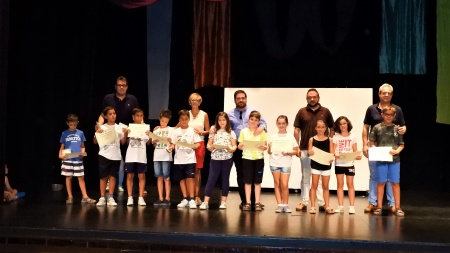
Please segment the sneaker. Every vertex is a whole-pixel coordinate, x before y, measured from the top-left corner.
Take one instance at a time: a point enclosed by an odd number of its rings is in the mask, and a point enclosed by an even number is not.
[[[336,213],[343,213],[344,211],[344,207],[342,206],[338,206],[338,208],[334,210]]]
[[[190,200],[189,203],[189,208],[192,209],[196,209],[197,207],[196,201],[194,200]]]
[[[199,209],[200,207],[200,210],[205,210],[209,208],[209,206],[208,202],[204,202],[200,205]]]
[[[143,197],[139,197],[138,201],[138,205],[141,206],[146,206],[146,202],[144,201]]]
[[[121,186],[119,186],[118,189],[119,192],[124,192],[124,188]]]
[[[117,206],[117,204],[113,197],[110,197],[108,200],[107,205],[110,206]]]
[[[97,203],[96,206],[105,206],[106,205],[106,201],[104,197],[101,197]]]
[[[349,209],[349,214],[355,214],[356,213],[355,208],[354,206],[350,206]]]
[[[128,197],[127,204],[127,206],[133,206],[134,204],[134,202],[133,197]]]
[[[96,200],[89,198],[82,198],[81,202],[82,204],[86,203],[88,204],[92,204],[96,203]]]
[[[152,204],[155,206],[158,206],[163,205],[163,201],[159,200],[158,200]]]
[[[183,199],[177,206],[177,207],[181,208],[185,207],[189,205],[189,201],[188,203],[187,199]]]
[[[284,206],[284,210],[283,211],[287,213],[292,213],[292,210],[288,207],[290,206]]]
[[[226,209],[227,207],[227,202],[223,201],[221,201],[221,206],[220,204],[219,209]]]
[[[278,206],[276,210],[274,211],[277,213],[282,213],[284,209],[283,206]]]
[[[170,206],[171,204],[172,203],[168,200],[163,200],[162,203],[162,205],[166,206]]]

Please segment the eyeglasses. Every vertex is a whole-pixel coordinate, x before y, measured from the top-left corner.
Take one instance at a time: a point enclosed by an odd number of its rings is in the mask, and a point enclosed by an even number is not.
[[[394,117],[395,114],[383,114],[384,116],[389,117]]]
[[[116,84],[117,87],[119,87],[123,88],[129,86],[125,84]]]
[[[240,113],[239,117],[241,121],[242,119],[242,111],[238,112]]]

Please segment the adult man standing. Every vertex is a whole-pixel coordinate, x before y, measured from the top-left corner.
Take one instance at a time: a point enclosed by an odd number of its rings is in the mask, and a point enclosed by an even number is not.
[[[400,107],[391,103],[393,92],[393,88],[390,84],[386,83],[380,86],[378,94],[380,100],[379,103],[371,105],[367,108],[364,120],[364,126],[362,131],[363,151],[364,156],[368,157],[368,138],[370,133],[375,125],[382,122],[381,112],[384,107],[395,107],[396,113],[393,123],[400,126],[398,129],[398,134],[404,134],[406,130],[405,122],[402,110]],[[364,210],[364,212],[372,212],[377,206],[377,184],[376,161],[369,161],[370,176],[369,183],[369,205]],[[386,194],[388,202],[392,212],[395,213],[395,203],[390,182],[386,182]]]
[[[334,121],[331,112],[325,107],[321,106],[319,92],[313,88],[308,90],[306,96],[307,106],[300,109],[297,114],[294,123],[295,130],[294,131],[295,140],[300,143],[300,149],[299,154],[301,162],[302,175],[301,184],[301,195],[302,199],[295,209],[298,211],[306,211],[309,200],[309,196],[311,176],[311,161],[308,155],[308,140],[316,134],[315,130],[316,124],[318,120],[323,120],[326,124],[328,128],[328,133],[331,138],[334,134],[334,128],[333,130]],[[323,205],[325,204],[323,196],[323,191],[321,179],[319,178],[318,188],[316,193],[320,211],[325,211]]]
[[[138,102],[136,97],[132,95],[127,93],[128,85],[127,80],[124,76],[120,76],[116,78],[116,83],[115,87],[116,91],[115,93],[107,94],[104,98],[102,104],[103,108],[110,106],[114,107],[116,114],[116,123],[122,123],[127,125],[132,122],[132,109],[139,107]],[[119,173],[118,189],[121,193],[125,190],[123,188],[124,170],[124,163],[122,158]],[[98,119],[98,126],[104,124],[104,119],[101,114]],[[125,147],[122,147],[122,157],[124,157],[125,151]]]
[[[247,94],[242,90],[237,90],[234,94],[234,98],[236,107],[228,112],[227,113],[229,117],[231,124],[231,129],[235,132],[237,139],[239,139],[240,131],[246,127],[248,127],[249,116],[252,111],[256,111],[256,109],[252,107],[247,106]],[[237,181],[241,203],[239,207],[241,210],[246,201],[245,190],[244,186],[243,177],[242,154],[242,150],[237,149],[233,155],[233,159],[235,167],[236,167]],[[260,123],[257,130],[254,133],[254,135],[259,135],[263,131],[267,131],[267,125],[265,120],[261,117]],[[251,201],[253,206],[255,203],[254,191],[252,187]],[[260,205],[263,207],[265,205]]]

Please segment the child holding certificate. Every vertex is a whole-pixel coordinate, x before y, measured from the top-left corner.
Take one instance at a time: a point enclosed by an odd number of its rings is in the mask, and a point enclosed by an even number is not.
[[[327,214],[333,214],[334,210],[329,207],[329,183],[331,172],[331,166],[333,159],[327,161],[327,164],[323,164],[316,161],[311,158],[311,169],[312,178],[310,194],[311,203],[311,207],[309,211],[310,214],[315,214],[316,212],[315,205],[316,191],[318,187],[319,178],[321,177],[322,181],[323,194],[324,202],[325,202],[324,207]],[[333,153],[333,140],[324,133],[328,130],[327,126],[323,120],[318,120],[315,127],[316,135],[310,138],[308,144],[308,155],[312,157],[315,153],[312,147],[314,147],[328,153]]]
[[[248,127],[241,130],[238,141],[239,143],[238,148],[243,150],[242,160],[243,170],[243,179],[245,191],[246,202],[242,208],[243,211],[250,211],[251,207],[251,194],[252,184],[254,184],[255,200],[255,211],[261,211],[262,207],[260,202],[261,186],[263,176],[264,162],[264,152],[267,148],[266,141],[267,139],[265,131],[258,135],[254,135],[254,133],[258,128],[258,124],[260,123],[261,115],[258,111],[252,111],[249,116]]]
[[[388,179],[390,180],[392,187],[395,203],[395,214],[398,216],[404,216],[404,212],[400,207],[400,159],[399,154],[404,148],[403,135],[398,134],[398,126],[393,123],[396,113],[396,108],[393,106],[389,106],[382,109],[382,114],[383,122],[375,125],[369,136],[370,147],[392,147],[389,153],[392,157],[392,162],[378,161],[376,163],[376,170],[378,182],[377,185],[377,207],[373,213],[377,215],[381,214],[385,185]]]
[[[357,140],[355,135],[350,132],[353,128],[352,124],[348,118],[344,116],[341,116],[335,121],[334,126],[335,134],[333,137],[333,141],[335,148],[335,172],[337,180],[337,186],[338,208],[334,211],[340,213],[344,212],[343,202],[344,198],[344,175],[345,173],[347,183],[349,203],[349,214],[355,214],[355,210],[354,203],[355,197],[354,180],[355,172],[354,161],[339,161],[340,154],[345,153],[351,153],[357,151]],[[361,160],[361,155],[356,156],[356,160]]]
[[[112,106],[108,106],[103,110],[102,114],[105,119],[106,123],[100,126],[96,131],[94,138],[94,143],[99,145],[98,161],[100,181],[100,198],[96,206],[117,206],[117,204],[113,197],[114,197],[114,191],[117,178],[122,157],[121,158],[120,145],[126,143],[128,132],[127,128],[122,127],[115,123],[116,119],[116,114],[115,110]],[[105,200],[106,188],[106,184],[109,178],[109,192],[108,201]]]
[[[152,142],[155,148],[154,151],[153,161],[154,165],[154,175],[157,179],[157,187],[159,199],[152,205],[157,206],[170,206],[170,195],[171,189],[170,174],[170,170],[171,164],[173,160],[172,150],[173,148],[170,144],[170,139],[173,132],[173,127],[167,126],[172,116],[171,110],[165,109],[160,112],[159,118],[160,124],[158,129],[154,130],[154,135],[161,137],[168,138],[168,142],[163,142],[156,139],[152,139]],[[163,197],[164,189],[165,187],[165,197]]]
[[[289,193],[289,188],[288,183],[290,175],[292,162],[292,156],[298,154],[298,144],[293,135],[292,134],[288,135],[286,130],[288,123],[288,118],[284,115],[280,115],[277,119],[276,124],[278,128],[278,133],[271,135],[268,146],[268,153],[270,156],[270,167],[274,180],[274,188],[275,196],[278,206],[275,213],[287,212],[288,213],[292,212],[288,205]]]
[[[85,184],[84,176],[83,155],[81,154],[85,152],[85,147],[84,143],[86,140],[83,131],[77,129],[78,120],[78,116],[72,113],[67,116],[66,124],[70,127],[61,134],[60,143],[59,157],[62,161],[61,170],[61,175],[65,176],[66,188],[68,195],[66,202],[69,205],[73,204],[72,183],[72,177],[74,176],[78,178],[78,183],[82,194],[82,198],[81,203],[87,203],[92,204],[96,202],[96,201],[88,197]],[[67,157],[69,153],[80,153],[77,157],[69,158]]]
[[[134,206],[133,194],[133,184],[134,174],[137,173],[138,175],[139,187],[138,186],[139,191],[138,206],[146,206],[146,202],[143,199],[146,180],[145,174],[147,170],[147,152],[146,145],[150,145],[150,138],[148,137],[150,126],[144,124],[144,113],[142,109],[138,108],[134,108],[132,111],[132,118],[135,124],[139,124],[139,126],[145,126],[145,128],[132,129],[128,128],[128,135],[130,136],[128,140],[129,144],[127,150],[125,158],[125,172],[127,172],[127,177],[126,182],[128,195],[127,206]],[[133,131],[140,131],[137,133],[133,133]]]
[[[178,128],[173,131],[171,142],[172,140],[171,150],[175,147],[174,166],[174,174],[173,176],[175,181],[180,181],[180,186],[183,197],[183,200],[176,206],[180,208],[187,207],[195,210],[197,207],[194,197],[195,193],[195,171],[196,161],[195,150],[200,144],[201,140],[199,135],[194,130],[194,128],[189,126],[190,115],[188,110],[181,110],[178,114],[179,120]]]
[[[219,207],[221,209],[227,209],[227,204],[226,202],[229,191],[229,179],[230,173],[233,163],[233,152],[236,151],[237,146],[236,139],[236,134],[232,130],[229,118],[226,112],[219,112],[216,117],[214,126],[213,133],[209,135],[209,138],[207,148],[211,152],[211,156],[208,180],[206,185],[204,202],[200,206],[201,211],[209,208],[209,201],[213,191],[214,187],[220,176],[221,178],[221,184],[222,194],[221,203]]]

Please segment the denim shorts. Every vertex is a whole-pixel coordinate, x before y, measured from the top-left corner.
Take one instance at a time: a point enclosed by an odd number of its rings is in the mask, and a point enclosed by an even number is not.
[[[290,174],[291,172],[291,168],[289,167],[280,167],[270,166],[271,173],[272,172],[280,171],[283,174]]]
[[[157,177],[170,178],[170,173],[171,161],[154,161],[154,176]]]

